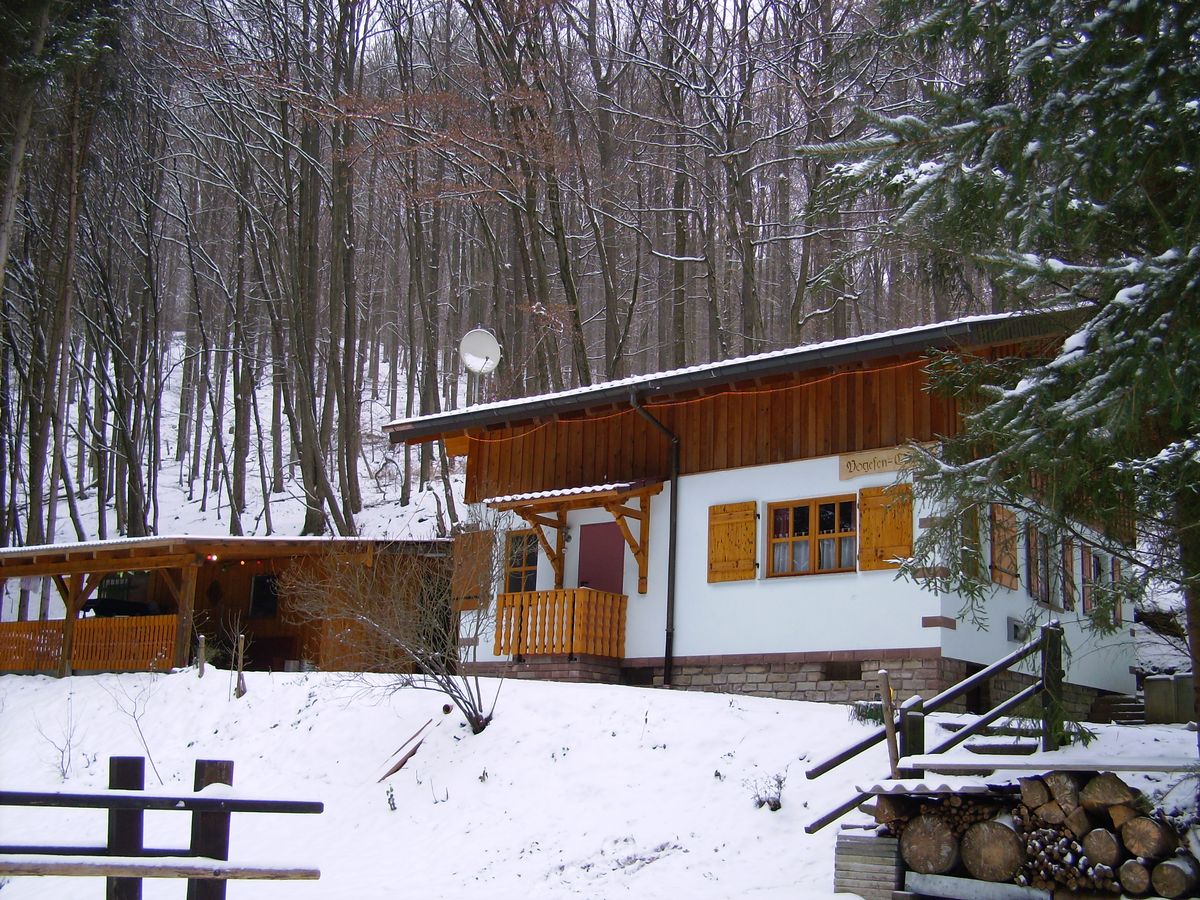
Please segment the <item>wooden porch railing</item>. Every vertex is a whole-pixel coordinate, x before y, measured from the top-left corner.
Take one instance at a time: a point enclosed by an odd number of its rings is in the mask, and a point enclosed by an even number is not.
[[[86,618],[77,620],[70,664],[74,671],[165,671],[171,668],[178,618],[174,615]],[[59,667],[63,636],[63,620],[31,622],[0,622],[0,671],[56,672]]]
[[[587,588],[575,588],[502,594],[497,598],[496,631],[494,651],[496,655],[589,654],[623,659],[627,599],[625,595],[598,591]]]

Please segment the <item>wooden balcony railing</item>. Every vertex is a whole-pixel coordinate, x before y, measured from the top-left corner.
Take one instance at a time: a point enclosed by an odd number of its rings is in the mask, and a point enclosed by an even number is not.
[[[72,650],[71,669],[79,671],[166,671],[171,668],[178,617],[173,615],[80,619],[76,624]],[[58,670],[62,650],[63,620],[30,622],[0,622],[0,671],[54,672]]]
[[[497,599],[495,655],[589,654],[623,659],[627,599],[625,595],[598,591],[586,588],[552,590],[501,594]]]

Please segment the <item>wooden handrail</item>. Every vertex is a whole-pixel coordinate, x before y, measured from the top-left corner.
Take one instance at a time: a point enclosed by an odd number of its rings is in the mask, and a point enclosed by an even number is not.
[[[1043,696],[1043,750],[1054,749],[1053,741],[1057,740],[1056,723],[1050,720],[1055,715],[1062,681],[1061,645],[1062,629],[1057,620],[1041,627],[1039,636],[1001,659],[940,693],[926,703],[917,695],[904,702],[894,727],[907,734],[910,717],[917,716],[917,724],[921,725],[926,714],[941,708],[1040,650],[1042,675],[1035,682],[993,708],[926,755],[938,754],[953,747],[982,730],[985,726],[1038,696]],[[880,726],[853,744],[807,770],[806,778],[813,779],[855,757],[884,739],[887,730]],[[868,795],[860,793],[805,826],[806,833],[814,833],[859,805]],[[906,758],[924,751],[910,748],[902,753]],[[922,772],[911,773],[920,778]]]
[[[315,814],[323,813],[323,802],[276,799],[261,800],[232,797],[205,796],[200,794],[143,795],[136,791],[73,792],[0,791],[0,806],[50,807],[131,810],[177,810],[203,812],[292,813]]]

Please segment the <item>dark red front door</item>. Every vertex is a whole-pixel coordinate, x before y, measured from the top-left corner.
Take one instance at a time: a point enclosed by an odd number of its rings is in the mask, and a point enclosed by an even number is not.
[[[625,542],[616,522],[581,525],[579,531],[579,560],[578,583],[580,587],[619,594],[623,593]]]

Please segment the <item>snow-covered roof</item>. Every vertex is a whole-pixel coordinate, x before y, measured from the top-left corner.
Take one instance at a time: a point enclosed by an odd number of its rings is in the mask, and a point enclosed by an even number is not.
[[[435,541],[381,541],[365,538],[326,536],[265,536],[158,535],[152,536],[0,548],[0,577],[31,565],[47,565],[64,560],[133,560],[158,559],[181,554],[215,554],[223,558],[255,558],[315,552],[332,544],[355,545],[399,543],[431,544]]]
[[[489,498],[482,501],[485,505],[497,504],[531,502],[542,500],[558,498],[567,498],[595,493],[625,491],[634,486],[635,482],[616,482],[610,484],[606,484],[506,495]]]
[[[1042,313],[1006,313],[965,317],[950,321],[818,343],[622,379],[536,396],[504,400],[440,413],[398,420],[382,426],[394,442],[423,440],[473,429],[520,422],[603,406],[630,405],[632,396],[641,402],[649,398],[698,389],[709,389],[751,379],[870,359],[905,352],[912,353],[938,347],[987,345],[1068,332],[1061,312]]]
[[[140,537],[124,537],[113,539],[8,547],[0,548],[0,557],[57,554],[69,552],[116,551],[127,549],[149,549],[185,544],[244,544],[248,546],[256,543],[278,544],[282,542],[290,543],[327,543],[333,541],[359,541],[364,539],[323,536],[244,536],[153,535]]]
[[[662,480],[637,480],[568,488],[507,495],[488,498],[481,502],[485,505],[498,507],[525,504],[537,504],[555,500],[569,500],[577,497],[601,494],[630,495],[626,492],[649,493],[657,493],[661,488]]]

